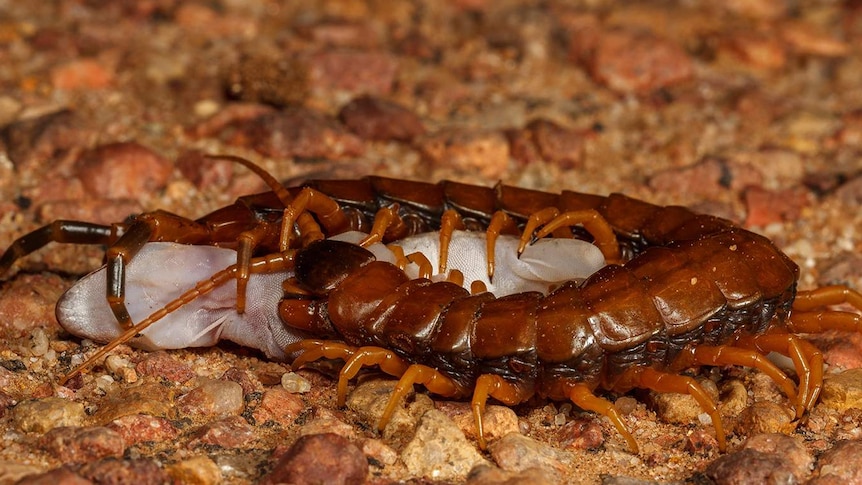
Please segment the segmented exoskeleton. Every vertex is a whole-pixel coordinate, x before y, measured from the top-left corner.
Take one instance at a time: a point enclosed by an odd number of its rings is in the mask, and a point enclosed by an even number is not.
[[[242,312],[249,274],[293,270],[296,279],[287,282],[279,313],[286,326],[327,340],[304,340],[286,350],[299,353],[295,367],[323,357],[346,359],[339,381],[339,400],[343,403],[348,381],[364,366],[373,365],[401,378],[379,426],[383,427],[402,396],[417,382],[441,396],[471,396],[480,445],[484,446],[481,416],[488,396],[512,405],[537,393],[555,400],[566,400],[609,417],[634,451],[638,447],[612,403],[594,394],[595,389],[623,391],[636,387],[691,394],[712,418],[721,450],[727,446],[717,407],[694,379],[677,374],[689,366],[734,364],[755,367],[770,375],[793,401],[800,416],[815,403],[822,383],[822,357],[817,349],[793,333],[840,329],[862,331],[859,314],[824,310],[826,305],[848,302],[862,310],[862,295],[844,287],[829,287],[796,294],[797,266],[767,239],[716,217],[696,214],[681,206],[660,207],[617,194],[605,197],[568,191],[553,194],[501,185],[491,188],[448,182],[432,184],[373,177],[351,181],[317,181],[288,191],[250,162],[229,157],[257,171],[273,188],[273,192],[248,197],[195,221],[163,212],[147,213],[128,226],[102,226],[60,221],[18,239],[0,259],[2,273],[18,258],[52,241],[109,244],[106,292],[111,309],[126,331],[85,365],[154,321],[231,279],[237,279],[237,310]],[[485,255],[489,275],[493,273],[493,244],[499,233],[522,233],[522,247],[536,236],[593,238],[610,263],[584,281],[564,283],[549,294],[528,291],[498,298],[477,288],[471,293],[452,282],[409,278],[397,265],[376,260],[363,246],[377,240],[394,241],[418,232],[440,230],[440,271],[446,267],[446,244],[456,228],[488,231],[488,250]],[[124,267],[147,241],[161,240],[237,248],[237,263],[219,271],[136,326],[132,326],[124,302]],[[770,350],[790,356],[800,377],[799,392],[789,378],[762,355]],[[372,233],[360,245],[323,239],[353,229]]]

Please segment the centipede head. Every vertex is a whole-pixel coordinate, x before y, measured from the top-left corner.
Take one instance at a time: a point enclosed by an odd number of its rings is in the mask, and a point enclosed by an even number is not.
[[[329,292],[355,270],[375,260],[374,255],[369,251],[357,245],[346,242],[331,240],[320,240],[299,251],[296,256],[295,267],[295,275],[298,282],[312,293],[321,295]]]

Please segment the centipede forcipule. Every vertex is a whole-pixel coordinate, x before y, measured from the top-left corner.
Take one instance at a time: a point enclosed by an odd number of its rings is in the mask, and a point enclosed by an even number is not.
[[[147,241],[158,240],[237,247],[237,262],[200,284],[200,289],[165,306],[172,311],[231,279],[237,279],[236,311],[245,312],[249,274],[293,271],[278,311],[284,325],[318,338],[289,345],[286,353],[300,352],[295,368],[322,357],[346,359],[339,381],[339,401],[348,382],[362,366],[374,365],[401,378],[386,410],[390,413],[402,395],[416,382],[445,397],[471,397],[480,446],[484,446],[481,416],[488,396],[511,405],[537,394],[556,400],[566,400],[609,417],[633,451],[638,447],[612,403],[595,394],[598,389],[623,392],[635,387],[691,394],[711,417],[721,450],[727,445],[717,407],[694,379],[678,374],[683,368],[706,365],[744,365],[764,371],[787,393],[800,417],[816,403],[822,384],[822,355],[814,346],[795,335],[832,329],[862,330],[860,314],[827,310],[826,306],[845,302],[862,309],[862,294],[841,286],[796,293],[798,267],[767,239],[717,217],[696,214],[680,206],[660,207],[617,194],[606,197],[570,192],[553,194],[499,185],[493,188],[446,182],[431,184],[374,177],[356,181],[325,181],[286,191],[268,178],[274,192],[252,196],[196,221],[156,212],[140,217],[118,239],[111,228],[59,223],[19,239],[0,259],[4,271],[15,259],[51,241],[110,243],[106,288],[111,312],[126,329],[111,345],[138,333],[128,324],[122,270]],[[474,294],[450,282],[409,277],[393,263],[381,261],[358,244],[325,239],[351,229],[367,230],[386,242],[437,229],[442,241],[457,227],[487,232],[491,239],[501,232],[522,233],[520,245],[548,234],[592,238],[611,263],[582,281],[565,282],[547,296],[529,291],[498,297],[477,290]],[[763,356],[768,351],[790,356],[799,376],[799,388]],[[72,238],[78,228],[87,235]]]

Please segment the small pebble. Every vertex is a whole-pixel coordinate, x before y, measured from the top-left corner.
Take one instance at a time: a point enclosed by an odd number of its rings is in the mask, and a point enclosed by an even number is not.
[[[166,466],[166,472],[175,482],[192,485],[214,485],[222,483],[223,478],[221,470],[215,462],[206,456],[196,456]]]
[[[862,483],[862,440],[851,440],[837,443],[821,456],[817,464],[816,477],[809,484],[814,485],[853,484]]]
[[[791,467],[780,457],[769,453],[765,453],[751,449],[742,449],[744,450],[722,456],[707,466],[705,473],[717,485],[731,485],[760,483],[781,484],[799,483],[797,479],[793,474]]]
[[[364,484],[368,473],[368,464],[365,456],[358,447],[345,438],[335,434],[326,434],[308,435],[300,437],[278,461],[270,474],[264,477],[260,483],[264,485],[272,485],[280,483],[290,483],[296,485],[327,483],[332,485],[345,484]]]
[[[377,379],[360,383],[347,397],[347,407],[357,413],[362,421],[369,426],[376,428],[391,395],[396,382],[388,379]],[[403,404],[399,404],[383,432],[384,439],[402,442],[412,436],[416,427],[416,418],[407,412]]]
[[[176,400],[179,412],[190,415],[220,416],[239,415],[244,407],[243,391],[240,385],[232,381],[216,380],[208,380]]]
[[[107,457],[121,457],[125,449],[125,444],[120,434],[105,427],[86,427],[82,428],[70,427],[58,427],[49,431],[37,440],[38,447],[44,450],[62,462],[72,464],[78,464],[87,463]]]
[[[557,441],[563,449],[598,449],[604,442],[604,437],[601,425],[595,419],[574,419],[565,423],[557,433]]]
[[[58,427],[75,426],[81,425],[85,417],[84,407],[82,404],[61,398],[51,397],[23,401],[13,408],[11,413],[12,421],[17,429],[23,432],[44,433]]]
[[[173,164],[167,159],[148,148],[135,142],[122,142],[102,145],[82,153],[76,163],[75,169],[86,190],[90,193],[105,199],[133,199],[145,194],[155,193],[165,187],[173,169]]]
[[[562,453],[550,445],[522,435],[517,433],[511,433],[489,445],[489,451],[494,460],[500,468],[510,471],[522,471],[535,467],[564,472],[563,457]]]
[[[823,388],[821,396],[821,402],[827,406],[842,411],[852,408],[862,408],[862,368],[847,370],[837,374],[828,374],[825,376]]]
[[[438,132],[424,137],[417,141],[419,149],[425,158],[431,163],[440,167],[456,168],[460,171],[477,173],[480,177],[493,180],[499,179],[508,171],[509,157],[509,150],[508,141],[501,133],[465,130],[451,130]]]
[[[366,456],[375,460],[384,465],[392,465],[398,460],[398,452],[394,449],[386,444],[381,439],[367,439],[362,442],[362,451]]]
[[[428,477],[437,480],[444,480],[463,479],[473,466],[488,463],[477,450],[474,444],[469,441],[451,419],[441,412],[433,409],[424,413],[419,421],[414,436],[406,445],[402,451],[401,458],[408,470],[415,475]]]
[[[29,475],[13,483],[18,485],[93,485],[92,481],[82,477],[74,472],[67,466],[63,466],[43,473],[37,473]],[[3,477],[9,476],[4,474]]]
[[[751,449],[764,453],[771,454],[782,459],[787,466],[789,466],[793,474],[800,482],[808,476],[813,468],[814,458],[808,450],[804,446],[801,439],[776,433],[760,434],[750,437],[743,445],[744,449]]]
[[[156,352],[148,353],[144,359],[136,365],[136,370],[138,374],[159,377],[175,382],[180,383],[184,382],[195,376],[190,366],[175,359],[162,350]]]
[[[305,404],[298,396],[284,389],[277,388],[268,389],[263,393],[260,405],[254,410],[253,415],[256,422],[260,424],[270,420],[277,422],[284,427],[289,426],[305,408]]]
[[[339,114],[339,119],[352,131],[364,139],[377,140],[393,140],[407,142],[425,133],[425,128],[418,116],[408,109],[387,100],[370,96],[362,96],[354,99],[343,107]]]
[[[141,442],[162,442],[176,439],[179,433],[177,429],[172,425],[170,421],[164,418],[142,414],[133,414],[117,418],[105,426],[120,434],[123,438],[128,447]]]
[[[506,471],[496,467],[488,465],[478,465],[471,470],[465,483],[469,485],[551,485],[560,483],[559,477],[552,472],[542,468],[531,468],[521,471]]]
[[[209,423],[201,427],[193,433],[193,437],[189,442],[188,447],[193,448],[205,445],[214,446],[218,446],[227,449],[241,448],[252,442],[255,438],[255,430],[242,417],[236,416],[230,416]]]
[[[294,372],[288,372],[283,375],[281,381],[282,387],[290,393],[305,393],[311,390],[311,383],[306,379]]]
[[[333,160],[356,157],[365,151],[365,143],[335,120],[327,117],[316,111],[298,107],[290,107],[278,112],[269,113],[250,120],[239,121],[229,130],[231,143],[251,148],[264,155],[283,159],[292,157],[313,159],[318,158]]]
[[[785,406],[771,402],[756,402],[745,409],[740,415],[736,427],[736,431],[743,435],[750,436],[767,433],[791,433],[795,428],[790,410]]]
[[[85,464],[79,471],[79,474],[97,484],[117,484],[124,483],[140,485],[157,485],[166,483],[169,477],[154,459],[124,459],[109,458]]]

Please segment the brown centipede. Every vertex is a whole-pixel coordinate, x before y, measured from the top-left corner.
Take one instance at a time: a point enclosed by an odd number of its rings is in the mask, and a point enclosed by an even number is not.
[[[832,311],[825,307],[844,302],[862,310],[862,294],[840,285],[797,293],[798,267],[767,239],[714,216],[697,214],[678,206],[660,207],[615,193],[606,197],[567,191],[554,194],[501,185],[482,187],[450,182],[434,184],[373,177],[348,181],[318,181],[287,190],[250,162],[230,157],[265,177],[274,191],[249,197],[194,221],[163,212],[144,214],[128,225],[103,226],[62,220],[19,238],[0,258],[0,272],[5,272],[19,258],[51,242],[108,244],[105,288],[111,313],[125,330],[85,366],[166,314],[235,279],[237,310],[242,314],[250,275],[292,271],[278,313],[285,326],[318,338],[288,345],[287,353],[300,352],[294,367],[324,357],[347,360],[339,378],[339,399],[342,403],[347,383],[362,366],[375,365],[400,379],[379,426],[383,427],[400,399],[415,382],[442,396],[471,397],[481,447],[485,445],[481,417],[488,396],[510,405],[536,394],[555,400],[569,400],[581,407],[608,416],[634,452],[638,447],[612,403],[594,393],[597,389],[623,392],[635,387],[691,394],[711,417],[721,450],[727,445],[717,407],[694,379],[678,374],[685,367],[708,365],[741,365],[758,368],[775,380],[793,402],[798,417],[815,404],[822,384],[822,357],[817,349],[794,334],[836,329],[862,331],[862,317],[856,313]],[[456,228],[488,232],[487,272],[494,273],[493,244],[500,233],[521,233],[519,252],[531,240],[547,236],[587,238],[596,244],[610,263],[582,281],[565,282],[549,293],[524,292],[498,297],[477,289],[472,293],[451,282],[408,277],[396,264],[380,261],[362,246],[378,240],[398,241],[411,234],[440,230],[440,267],[446,266],[446,243]],[[150,240],[235,248],[234,261],[138,324],[132,326],[125,299],[125,268]],[[762,354],[773,351],[790,356],[799,376],[799,388]],[[325,239],[350,230],[372,233],[362,244]]]

